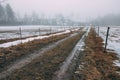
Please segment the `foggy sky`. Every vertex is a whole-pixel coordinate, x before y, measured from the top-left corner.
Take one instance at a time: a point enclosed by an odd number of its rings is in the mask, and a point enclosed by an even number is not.
[[[58,14],[56,13],[61,13],[67,16],[67,15],[72,16],[76,19],[83,21],[93,18],[97,17],[98,16],[103,16],[107,14],[119,14],[120,12],[120,0],[9,0],[8,3],[10,3],[10,4],[14,10],[16,12],[21,14],[30,13],[34,11],[35,12],[41,14],[43,13],[50,16],[51,15]]]

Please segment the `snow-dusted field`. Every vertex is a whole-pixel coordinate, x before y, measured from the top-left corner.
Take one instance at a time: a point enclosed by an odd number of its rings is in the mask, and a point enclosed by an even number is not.
[[[20,27],[22,31],[22,37],[34,36],[37,35],[42,34],[40,35],[52,32],[56,32],[66,29],[73,28],[70,26],[41,26],[43,25],[38,26],[34,25],[36,26],[33,25],[29,25],[31,26],[0,26],[0,39],[6,39],[15,38],[19,38],[20,36]]]
[[[109,37],[108,41],[108,45],[107,48],[110,49],[114,50],[114,51],[120,55],[120,26],[115,26],[117,27],[110,27]],[[105,42],[107,30],[107,27],[100,27],[100,36],[104,39],[104,43]]]
[[[117,52],[119,59],[120,57],[120,26],[112,26],[114,27],[110,27],[109,37],[108,38],[108,42],[107,49],[115,50],[114,51],[116,54]],[[107,27],[100,27],[99,32],[100,30],[99,35],[103,38],[104,42],[105,43],[107,31]],[[120,61],[119,60],[115,60],[117,61],[114,61],[115,65],[120,67]],[[96,28],[96,32],[98,32],[98,28]]]
[[[35,37],[25,38],[27,39],[18,40],[14,41],[1,44],[0,43],[0,47],[9,47],[14,45],[18,45],[18,44],[27,42],[32,41],[37,39],[41,39],[46,38],[53,36],[60,35],[68,33],[70,33],[71,30],[65,30],[65,31],[53,34],[48,35],[44,35]],[[81,28],[74,28],[76,29],[72,29],[72,31],[76,31],[80,29]]]

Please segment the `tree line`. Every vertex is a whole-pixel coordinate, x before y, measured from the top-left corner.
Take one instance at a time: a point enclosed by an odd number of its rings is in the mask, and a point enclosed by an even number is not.
[[[47,18],[45,14],[39,15],[38,14],[34,12],[30,15],[26,14],[22,17],[21,18],[18,14],[17,16],[16,14],[13,10],[9,4],[8,4],[5,6],[4,6],[0,4],[0,25],[56,25],[67,26],[65,25],[71,26],[76,25],[76,26],[84,24],[73,20],[68,17],[63,16],[62,14],[58,14],[50,18],[48,16]]]
[[[111,25],[120,26],[120,14],[109,14],[102,17],[99,17],[94,20],[89,23],[91,23],[95,25],[103,25],[101,26]]]
[[[4,8],[0,3],[0,25],[8,24],[12,24],[16,22],[16,19],[15,14],[12,9],[10,5],[8,3]]]

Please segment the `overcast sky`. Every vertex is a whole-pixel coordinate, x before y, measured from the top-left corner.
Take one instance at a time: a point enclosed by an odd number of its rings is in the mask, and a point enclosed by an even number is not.
[[[47,15],[53,15],[59,13],[63,13],[61,14],[73,16],[77,19],[82,20],[80,21],[84,21],[88,19],[97,17],[98,16],[103,16],[107,14],[119,14],[120,12],[120,0],[10,0],[8,1],[12,7],[13,9],[14,7],[14,11],[21,14],[30,13],[33,11],[34,11],[40,14],[43,13],[45,13]]]

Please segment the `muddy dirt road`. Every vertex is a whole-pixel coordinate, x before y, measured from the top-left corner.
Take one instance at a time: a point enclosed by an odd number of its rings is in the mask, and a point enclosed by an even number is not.
[[[37,58],[47,51],[55,47],[62,42],[78,34],[76,33],[72,34],[70,36],[56,42],[51,44],[52,45],[49,45],[43,48],[38,51],[37,51],[34,53],[32,53],[22,57],[21,59],[15,61],[15,62],[8,66],[7,67],[4,71],[0,73],[0,79],[4,78],[8,76],[13,72],[16,70],[21,68],[28,64],[33,60]]]

